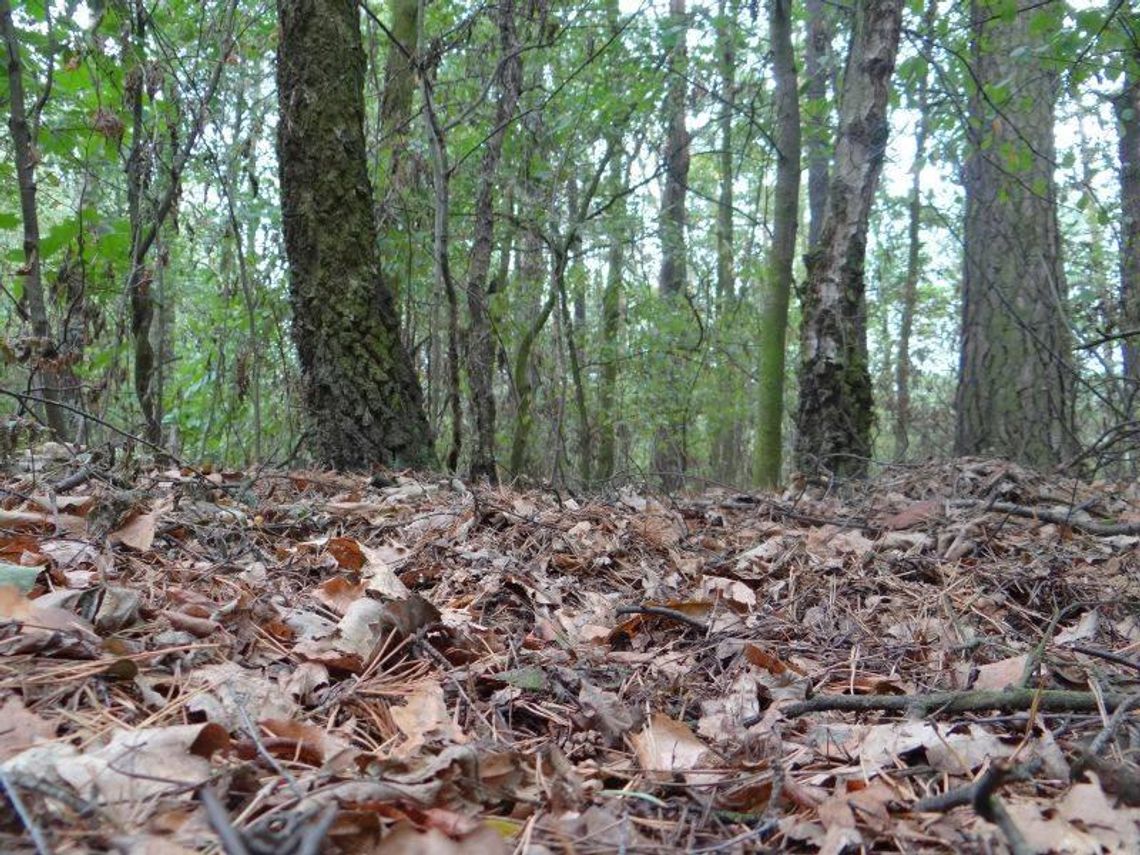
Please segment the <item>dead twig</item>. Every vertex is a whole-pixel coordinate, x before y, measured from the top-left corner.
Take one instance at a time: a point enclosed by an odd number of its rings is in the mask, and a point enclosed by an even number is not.
[[[782,709],[783,714],[790,718],[813,712],[830,711],[895,711],[924,716],[934,713],[954,713],[998,710],[1004,713],[1026,711],[1036,705],[1039,710],[1046,712],[1099,712],[1096,697],[1088,691],[1017,689],[1013,690],[980,690],[957,692],[936,692],[923,695],[824,695],[788,705]],[[1113,693],[1103,696],[1105,708],[1114,710],[1129,699],[1127,695]],[[754,715],[742,723],[746,728],[762,721],[763,715]]]
[[[1001,763],[994,763],[982,776],[976,784],[972,804],[976,812],[984,819],[997,825],[1004,835],[1013,855],[1033,855],[1037,850],[1030,846],[1000,799],[996,794],[998,787],[1008,780],[1011,768]]]
[[[0,767],[0,784],[13,808],[30,837],[38,855],[51,855],[51,849],[42,831],[35,822],[20,796],[17,789],[4,770]]]
[[[975,508],[1069,527],[1075,530],[1099,536],[1140,535],[1140,523],[1108,523],[1092,519],[1082,519],[1072,516],[1076,508],[1064,510],[1026,506],[1007,502],[992,502],[964,499],[950,501],[950,506],[957,508]]]
[[[914,813],[942,813],[960,807],[972,804],[975,800],[981,779],[970,784],[943,792],[920,800],[910,807],[901,809]],[[1043,767],[1043,761],[1039,757],[1009,769],[1005,777],[1005,781],[1028,781]]]

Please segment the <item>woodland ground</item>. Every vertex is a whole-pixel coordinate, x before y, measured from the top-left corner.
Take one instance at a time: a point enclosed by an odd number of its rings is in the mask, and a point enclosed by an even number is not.
[[[1140,852],[1140,721],[1130,710],[1140,699],[1140,486],[1042,476],[999,461],[967,460],[900,469],[842,493],[812,484],[777,496],[710,492],[669,498],[631,490],[590,499],[550,491],[476,488],[446,479],[370,479],[323,473],[153,471],[82,482],[75,460],[48,446],[9,465],[0,517],[0,732],[0,849],[6,852],[456,853],[751,852]]]

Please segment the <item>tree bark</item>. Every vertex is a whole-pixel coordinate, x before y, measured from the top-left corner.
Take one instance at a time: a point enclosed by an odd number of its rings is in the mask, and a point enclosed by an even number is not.
[[[451,174],[444,133],[435,108],[432,78],[426,70],[420,77],[424,100],[424,118],[429,140],[429,154],[435,198],[433,226],[433,258],[437,284],[443,289],[447,304],[447,384],[446,391],[447,407],[451,418],[450,443],[445,460],[448,471],[457,472],[463,441],[463,424],[461,403],[459,307],[457,289],[450,263],[450,180]]]
[[[758,407],[757,438],[754,465],[754,479],[760,487],[773,488],[779,483],[782,465],[782,433],[786,335],[799,214],[801,135],[797,72],[792,44],[791,21],[792,0],[768,0],[769,28],[775,85],[777,172],[774,196],[773,239],[769,249],[767,283],[762,298],[759,332]]]
[[[839,110],[839,124],[826,210],[818,244],[808,257],[808,275],[803,294],[800,360],[800,392],[797,420],[796,458],[799,469],[813,473],[825,469],[840,477],[865,474],[871,449],[872,395],[867,355],[864,269],[869,215],[881,170],[888,134],[887,103],[900,35],[902,0],[867,0],[856,5]]]
[[[1120,246],[1120,286],[1121,328],[1132,335],[1123,340],[1122,352],[1129,416],[1136,412],[1136,403],[1140,398],[1140,338],[1135,331],[1140,329],[1140,77],[1132,64],[1126,74],[1124,86],[1114,102],[1119,130],[1118,150],[1120,163],[1120,191],[1122,214]],[[1132,59],[1135,64],[1140,65],[1140,53]]]
[[[732,136],[735,111],[736,67],[735,37],[737,32],[736,19],[738,4],[733,0],[719,0],[715,30],[720,96],[720,111],[717,119],[719,140],[717,154],[719,191],[716,210],[716,346],[718,350],[715,380],[719,401],[726,402],[736,400],[741,393],[730,368],[728,333],[729,322],[736,299],[735,274],[734,196],[735,162]],[[740,455],[737,446],[739,419],[736,408],[725,405],[708,414],[712,429],[711,450],[711,470],[719,481],[732,481]]]
[[[420,466],[433,463],[432,443],[413,366],[400,341],[397,316],[390,291],[382,280],[377,250],[372,189],[368,181],[363,129],[365,60],[356,3],[351,0],[277,0],[280,32],[277,74],[279,103],[278,150],[285,246],[289,265],[294,334],[305,383],[305,405],[313,432],[313,449],[324,463],[343,469],[364,469],[373,465]]]
[[[58,372],[49,364],[55,356],[56,347],[49,320],[43,287],[35,169],[38,156],[35,150],[35,141],[25,104],[23,85],[23,66],[9,0],[0,0],[0,33],[6,45],[9,100],[8,124],[13,143],[23,226],[23,242],[24,264],[21,271],[24,281],[24,299],[35,342],[32,352],[32,372],[42,378],[45,417],[49,428],[58,440],[68,439],[67,423],[63,408],[59,406]]]
[[[970,103],[969,156],[965,169],[966,200],[961,348],[957,408],[956,447],[959,454],[995,454],[1038,467],[1060,463],[1076,449],[1073,428],[1073,370],[1070,364],[1071,344],[1065,317],[1066,289],[1062,265],[1053,170],[1055,157],[1053,129],[1058,77],[1040,56],[1060,26],[1060,3],[1020,11],[1009,21],[1000,12],[1000,0],[975,0],[971,6],[974,68],[978,87]]]
[[[910,344],[917,298],[918,281],[921,271],[921,242],[920,235],[922,204],[921,174],[926,162],[926,144],[929,127],[928,85],[929,70],[925,65],[918,81],[917,106],[919,114],[915,137],[915,155],[912,165],[911,185],[908,206],[908,245],[907,266],[903,288],[896,368],[896,406],[894,430],[895,446],[895,459],[905,460],[909,447],[910,413],[910,385],[911,369]],[[923,20],[924,35],[933,35],[937,5],[936,0],[926,0]]]
[[[804,123],[807,144],[809,221],[808,236],[808,251],[817,247],[824,216],[827,196],[829,168],[828,149],[829,136],[828,119],[830,112],[827,97],[832,31],[830,12],[821,0],[806,0],[805,6],[809,29],[805,52],[806,93],[808,100],[807,118]]]
[[[668,128],[664,157],[665,177],[660,217],[661,262],[659,288],[667,312],[674,310],[685,288],[687,277],[685,230],[686,222],[686,197],[690,164],[689,135],[686,124],[687,80],[687,19],[686,0],[670,0],[667,38],[671,41],[664,110]],[[686,466],[686,455],[684,439],[685,426],[677,399],[681,394],[679,367],[667,354],[667,377],[664,381],[671,398],[664,407],[663,424],[658,428],[654,452],[654,467],[665,489],[675,489],[683,483]]]

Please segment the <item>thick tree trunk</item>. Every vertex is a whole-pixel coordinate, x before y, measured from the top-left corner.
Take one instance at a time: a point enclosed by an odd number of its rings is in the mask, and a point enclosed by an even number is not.
[[[956,448],[962,454],[996,454],[1038,467],[1060,463],[1074,450],[1071,345],[1065,319],[1066,290],[1061,259],[1053,169],[1055,155],[1053,128],[1058,76],[1042,62],[1041,53],[1060,25],[1060,3],[1024,10],[1008,21],[1001,13],[999,0],[976,0],[971,6],[975,73],[984,92],[975,92],[971,102],[970,153],[965,170],[966,199],[961,358],[957,403]]]
[[[812,472],[824,469],[842,477],[865,474],[871,448],[872,394],[867,360],[864,267],[869,214],[882,165],[888,136],[887,103],[900,35],[902,0],[867,0],[856,6],[839,110],[839,124],[826,210],[818,244],[808,257],[808,278],[804,289],[800,363],[800,393],[797,421],[796,459],[799,469]]]
[[[1140,301],[1140,78],[1133,68],[1126,76],[1124,87],[1115,100],[1115,105],[1119,131],[1118,149],[1119,153],[1122,219],[1120,245],[1120,282],[1121,326],[1126,334],[1122,347],[1126,395],[1130,414],[1134,413],[1140,400]],[[1140,65],[1140,53],[1133,60]]]
[[[918,81],[917,107],[919,114],[915,137],[915,156],[912,165],[912,176],[908,209],[908,247],[907,266],[903,288],[896,368],[896,406],[894,430],[895,446],[895,459],[904,460],[909,449],[910,409],[910,386],[911,366],[910,347],[917,296],[917,289],[921,268],[921,250],[920,231],[922,206],[921,189],[921,174],[926,162],[926,144],[929,126],[928,87],[929,70],[925,66]],[[924,15],[924,34],[933,35],[937,5],[936,0],[926,0]]]
[[[806,93],[808,102],[804,124],[806,139],[808,170],[808,199],[809,213],[808,246],[809,251],[816,247],[824,217],[828,187],[829,161],[829,143],[827,85],[830,69],[830,47],[832,32],[829,8],[824,5],[823,0],[806,0],[805,6],[809,29],[805,52]]]
[[[664,110],[668,128],[664,155],[665,177],[660,216],[661,262],[659,288],[667,312],[674,310],[684,290],[687,277],[685,229],[686,221],[686,199],[690,163],[689,134],[686,124],[687,80],[687,19],[686,0],[671,0],[668,25],[670,43],[669,70]],[[684,405],[676,400],[682,395],[680,367],[667,355],[667,387],[671,397],[655,440],[654,467],[666,489],[675,489],[683,483],[686,466],[685,424],[680,412]]]
[[[56,346],[49,321],[43,287],[35,169],[37,156],[34,149],[35,142],[25,106],[23,86],[23,67],[9,0],[0,0],[0,35],[6,44],[9,112],[8,125],[12,136],[23,226],[23,242],[24,264],[21,270],[24,282],[24,300],[34,339],[32,371],[41,377],[43,385],[42,394],[48,426],[57,439],[68,439],[67,425],[63,408],[59,406],[58,372],[49,364],[55,356]]]
[[[418,380],[400,340],[393,298],[381,278],[377,252],[372,189],[368,181],[363,129],[365,60],[356,3],[351,0],[278,0],[280,35],[277,75],[279,99],[278,150],[285,243],[289,265],[295,340],[305,381],[305,404],[313,431],[313,448],[322,461],[338,468],[361,469],[374,465],[430,465],[434,458]]]
[[[480,182],[474,209],[474,236],[468,270],[466,291],[469,316],[469,332],[467,338],[468,369],[475,433],[469,473],[473,479],[485,479],[493,484],[498,483],[495,449],[496,413],[493,386],[495,351],[488,301],[487,286],[493,243],[494,221],[494,192],[506,129],[516,112],[522,81],[522,65],[516,29],[516,0],[504,0],[497,11],[500,41],[499,95],[493,134],[485,141],[480,173]]]
[[[769,22],[775,91],[777,162],[772,243],[769,249],[767,285],[762,297],[759,342],[757,439],[755,452],[754,479],[762,487],[772,488],[779,483],[782,465],[782,433],[786,335],[799,214],[801,135],[797,73],[791,35],[791,0],[768,0]]]

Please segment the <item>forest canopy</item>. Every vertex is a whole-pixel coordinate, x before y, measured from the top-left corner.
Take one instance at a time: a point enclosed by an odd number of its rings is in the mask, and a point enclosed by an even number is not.
[[[985,454],[1088,474],[1131,472],[1135,462],[1140,286],[1140,22],[1128,2],[721,0],[606,0],[602,2],[391,0],[13,2],[0,0],[5,66],[0,101],[9,133],[0,135],[0,276],[7,445],[43,435],[88,445],[132,443],[218,464],[436,467],[491,480],[521,478],[590,487],[615,483],[775,485],[791,471],[859,476],[878,463]]]

